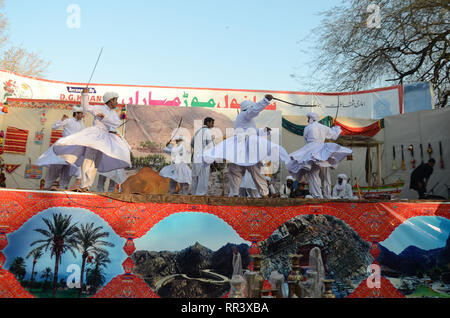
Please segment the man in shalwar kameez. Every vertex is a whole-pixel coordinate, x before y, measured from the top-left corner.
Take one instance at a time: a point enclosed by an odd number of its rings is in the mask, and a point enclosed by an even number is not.
[[[234,135],[212,148],[203,153],[204,161],[209,164],[216,160],[224,159],[228,161],[228,172],[230,188],[229,196],[238,196],[242,178],[246,171],[249,172],[261,197],[266,198],[268,197],[269,192],[263,169],[264,167],[263,162],[274,162],[279,161],[281,155],[282,161],[286,162],[288,158],[286,150],[281,146],[268,140],[263,135],[267,136],[268,132],[264,129],[257,130],[255,120],[259,113],[265,109],[273,98],[272,95],[267,94],[264,99],[257,103],[245,99],[240,105],[241,111],[236,119],[234,129]]]
[[[80,176],[80,172],[78,167],[70,165],[55,154],[52,146],[36,160],[36,166],[44,166],[48,167],[47,175],[45,179],[44,189],[49,190],[59,176],[59,189],[67,189],[72,176],[76,175],[78,179]],[[79,106],[74,106],[72,110],[73,112],[73,117],[69,118],[66,114],[51,126],[52,129],[63,129],[62,136],[66,137],[78,132],[85,128],[83,121],[84,114],[83,113],[83,108]]]
[[[81,191],[89,191],[89,187],[93,185],[95,178],[97,172],[103,173],[126,168],[131,167],[130,148],[127,142],[118,134],[117,129],[121,124],[119,116],[114,109],[117,107],[118,93],[110,92],[105,93],[103,97],[104,105],[93,106],[89,105],[88,89],[84,89],[82,95],[82,99],[81,103],[84,110],[94,116],[93,126],[67,137],[59,139],[54,145],[54,150],[56,154],[67,162],[81,167]],[[120,183],[124,180],[118,180]]]
[[[338,125],[330,128],[318,122],[319,118],[318,114],[314,113],[307,113],[308,125],[304,131],[304,138],[306,145],[289,155],[291,160],[286,166],[290,173],[300,179],[306,176],[308,180],[310,195],[314,198],[324,198],[331,199],[331,185],[330,168],[335,169],[342,160],[352,153],[352,150],[341,146],[335,143],[325,143],[326,139],[336,140],[341,133],[341,129]]]
[[[194,157],[193,155],[192,175],[191,194],[194,195],[207,195],[209,182],[210,172],[210,165],[204,166],[203,167],[201,154],[206,150],[213,147],[213,137],[210,130],[214,127],[214,119],[210,117],[204,118],[204,123],[203,127],[195,132],[194,136],[191,141],[191,147],[193,150]]]
[[[184,137],[180,135],[175,138],[176,145],[174,146],[169,142],[163,150],[166,154],[170,154],[172,159],[172,164],[167,166],[163,167],[159,173],[162,177],[170,179],[169,184],[169,194],[175,194],[178,183],[180,186],[180,190],[181,194],[185,195],[189,195],[189,186],[192,181],[192,172],[188,165],[188,153],[183,143]]]

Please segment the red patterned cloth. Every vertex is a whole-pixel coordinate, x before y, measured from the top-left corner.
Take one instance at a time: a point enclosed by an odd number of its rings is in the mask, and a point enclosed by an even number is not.
[[[61,130],[52,130],[50,140],[50,145],[48,146],[52,146],[59,138],[62,138],[63,131]]]
[[[13,127],[9,127],[8,125],[6,133],[4,152],[7,153],[23,154],[23,156],[26,152],[26,147],[28,136],[29,131],[20,129]]]
[[[336,121],[336,125],[341,127],[342,131],[341,135],[360,135],[373,137],[374,136],[382,129],[381,122],[382,121],[378,121],[368,126],[364,127],[351,127],[343,124],[338,121]]]
[[[5,164],[5,170],[9,173],[11,174],[13,172],[21,165],[19,164]]]

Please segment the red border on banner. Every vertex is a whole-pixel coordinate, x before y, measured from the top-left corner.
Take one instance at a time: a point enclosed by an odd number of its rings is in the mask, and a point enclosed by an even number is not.
[[[124,247],[128,255],[134,251],[133,240],[141,237],[163,219],[175,213],[194,212],[213,214],[227,223],[244,239],[255,243],[266,239],[283,223],[299,215],[313,214],[318,215],[331,215],[345,222],[357,232],[362,239],[372,243],[375,236],[378,243],[388,238],[398,225],[411,218],[417,216],[440,216],[450,219],[450,204],[435,202],[416,203],[383,201],[377,202],[331,202],[304,204],[296,206],[279,207],[269,206],[260,207],[254,206],[235,206],[169,203],[126,203],[101,196],[91,194],[57,193],[42,191],[0,190],[0,250],[7,245],[6,234],[16,231],[33,216],[49,208],[56,207],[69,207],[86,209],[96,214],[106,221],[119,236],[128,239]],[[126,274],[115,278],[98,293],[97,297],[124,297],[128,295],[136,297],[156,297],[154,293],[148,290],[139,292],[130,281],[143,286],[142,281],[130,274],[134,264],[129,257],[123,264]],[[7,275],[7,280],[11,280],[11,290],[7,288],[8,292],[26,295],[26,291],[17,287],[18,281]],[[371,294],[362,286],[352,296],[361,297]],[[395,297],[396,292],[391,289],[382,291]],[[4,255],[0,252],[0,266],[5,262]],[[0,279],[0,285],[7,286],[4,279]]]

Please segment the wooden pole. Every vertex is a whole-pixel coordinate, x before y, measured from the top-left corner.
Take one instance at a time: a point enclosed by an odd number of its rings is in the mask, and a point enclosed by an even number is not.
[[[382,172],[381,157],[380,144],[377,144],[376,149],[377,147],[377,172],[378,182],[378,186],[381,186],[382,184]]]

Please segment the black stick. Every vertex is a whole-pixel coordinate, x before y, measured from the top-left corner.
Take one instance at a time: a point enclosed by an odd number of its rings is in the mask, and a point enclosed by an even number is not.
[[[297,104],[285,101],[278,98],[273,97],[273,99],[284,103],[289,104],[293,106],[302,107],[310,107],[310,108],[314,107],[318,107],[318,105],[307,105]]]
[[[90,78],[86,87],[87,89],[92,79],[94,73],[98,64],[100,58],[103,50],[103,47],[102,47],[97,60],[95,64],[94,68],[91,74]]]

